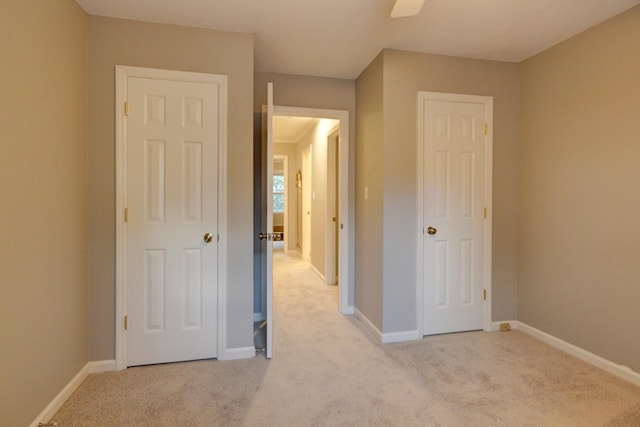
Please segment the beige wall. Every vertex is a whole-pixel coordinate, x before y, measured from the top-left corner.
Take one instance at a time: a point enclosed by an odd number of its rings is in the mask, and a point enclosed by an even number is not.
[[[252,329],[252,271],[246,266],[251,265],[252,231],[246,225],[252,223],[252,143],[253,51],[253,39],[251,35],[91,16],[89,23],[89,171],[90,195],[90,281],[89,296],[90,318],[90,356],[92,360],[113,359],[115,355],[114,329],[115,303],[115,198],[114,65],[124,65],[228,75],[228,221],[227,348],[253,346]]]
[[[327,186],[328,136],[339,124],[339,120],[321,119],[308,130],[297,143],[297,155],[298,163],[302,164],[303,151],[311,145],[311,170],[312,174],[311,181],[313,196],[311,200],[311,225],[310,236],[311,242],[310,261],[314,268],[322,275],[326,277],[326,256],[327,234],[327,200],[328,190]]]
[[[362,265],[357,270],[362,276],[357,292],[367,293],[372,282],[383,282],[383,324],[381,330],[387,332],[414,331],[418,322],[415,306],[416,290],[416,167],[417,91],[426,91],[494,96],[493,243],[493,320],[514,319],[517,315],[516,251],[517,213],[517,160],[519,81],[517,64],[450,57],[391,50],[385,50],[358,79],[358,118],[358,160],[358,200],[363,206],[358,205],[358,229],[366,235],[358,237],[358,249],[381,246],[382,274],[381,278],[372,277],[366,266]],[[369,201],[361,200],[364,185],[369,185]],[[369,260],[374,254],[361,253],[357,259]],[[370,99],[370,92],[377,93],[378,99]],[[367,83],[373,76],[381,81]],[[376,237],[366,236],[372,232],[380,234]],[[382,135],[383,141],[372,142]],[[365,304],[360,310],[368,310]]]
[[[356,218],[355,299],[355,307],[375,325],[379,330],[383,330],[382,308],[383,304],[383,237],[383,150],[384,146],[383,105],[383,55],[382,53],[361,73],[356,82],[357,105],[358,107],[356,119],[357,132],[356,143],[356,189],[355,194]],[[365,186],[368,190],[368,200],[364,198]]]
[[[87,362],[87,181],[86,177],[87,103],[87,17],[73,0],[46,1],[22,0],[4,2],[0,19],[0,122],[0,139],[2,146],[0,157],[0,279],[3,288],[0,303],[0,413],[3,426],[27,426]]]
[[[384,156],[384,252],[384,332],[391,332],[415,329],[415,259],[416,165],[417,91],[427,91],[494,96],[493,147],[493,245],[492,261],[493,320],[514,319],[517,315],[517,259],[517,159],[519,84],[518,68],[516,64],[386,50],[384,54],[384,135],[385,139]]]
[[[521,67],[522,77],[519,225],[518,314],[519,320],[619,364],[626,365],[640,373],[640,340],[637,335],[640,318],[640,264],[637,259],[640,252],[640,81],[640,5],[524,62]]]

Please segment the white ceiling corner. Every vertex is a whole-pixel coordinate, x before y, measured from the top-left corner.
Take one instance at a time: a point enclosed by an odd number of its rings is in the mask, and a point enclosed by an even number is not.
[[[267,0],[76,0],[88,14],[250,33],[255,33],[255,62],[257,71],[354,79],[383,48],[387,48],[500,61],[519,62],[613,16],[639,4],[640,0],[428,0],[418,15],[404,18],[389,17],[396,0],[323,0],[309,1]]]

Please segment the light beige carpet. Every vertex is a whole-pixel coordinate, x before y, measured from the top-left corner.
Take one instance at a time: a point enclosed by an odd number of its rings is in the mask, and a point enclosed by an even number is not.
[[[91,375],[54,417],[59,426],[633,426],[640,427],[640,389],[517,331],[488,333],[476,332],[429,337],[417,342],[382,346],[376,343],[357,320],[337,313],[337,288],[324,285],[304,262],[277,252],[274,263],[274,358],[268,361],[261,356],[248,360],[224,362],[204,361],[134,368],[120,372]]]

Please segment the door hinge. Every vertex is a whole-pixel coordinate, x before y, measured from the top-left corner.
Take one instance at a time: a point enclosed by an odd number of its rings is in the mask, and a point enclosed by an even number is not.
[[[127,330],[128,328],[128,315],[125,315],[124,318],[124,330]]]
[[[484,125],[484,134],[485,136],[488,135],[488,125],[486,122]]]
[[[488,213],[486,206],[483,210],[483,213],[484,219],[487,219],[487,211]]]
[[[124,112],[125,116],[128,116],[129,114],[129,106],[128,101],[125,101],[124,106]]]
[[[128,208],[125,208],[124,211],[124,222],[127,223],[128,223],[129,216],[128,212]]]
[[[487,296],[487,292],[485,288],[483,291],[483,300],[485,300],[486,302]]]

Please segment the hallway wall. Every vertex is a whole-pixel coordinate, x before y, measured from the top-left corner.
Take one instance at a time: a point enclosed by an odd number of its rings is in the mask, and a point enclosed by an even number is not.
[[[297,145],[297,156],[299,164],[302,164],[303,151],[311,145],[312,176],[311,215],[311,228],[310,232],[311,238],[311,263],[318,273],[326,277],[327,211],[327,141],[329,133],[339,125],[339,120],[321,119],[302,136]]]

